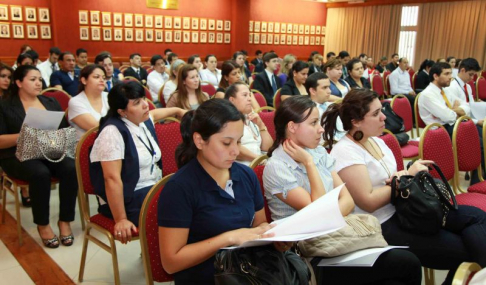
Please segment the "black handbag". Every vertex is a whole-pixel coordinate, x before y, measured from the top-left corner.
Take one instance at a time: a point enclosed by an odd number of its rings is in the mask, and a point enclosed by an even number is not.
[[[385,123],[385,127],[394,134],[397,134],[405,131],[405,128],[403,119],[394,112],[389,101],[384,101],[382,104],[382,113],[386,116]]]
[[[457,210],[458,208],[455,197],[449,184],[441,170],[436,164],[431,164],[439,174],[442,180],[434,178],[431,174],[426,171],[421,171],[414,176],[408,175],[404,175],[399,178],[393,177],[391,185],[392,189],[391,196],[391,202],[396,208],[396,214],[403,229],[412,232],[425,235],[432,235],[437,233],[446,223],[447,216],[450,210]]]
[[[290,251],[283,253],[278,251],[271,245],[267,246],[242,248],[227,250],[220,250],[216,255],[214,264],[215,268],[215,274],[214,276],[216,285],[233,285],[246,284],[271,285],[275,284],[288,285],[308,285],[310,278],[310,272],[306,264],[302,261],[298,255]]]

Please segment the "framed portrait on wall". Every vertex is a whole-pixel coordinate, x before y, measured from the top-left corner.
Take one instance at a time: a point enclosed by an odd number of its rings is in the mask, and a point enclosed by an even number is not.
[[[200,35],[200,43],[207,43],[207,32],[201,32]]]
[[[320,45],[320,36],[317,36],[315,40],[315,44],[318,45]]]
[[[318,35],[322,34],[321,33],[321,26],[316,26],[316,27],[315,31],[316,29],[315,33]]]
[[[274,36],[274,40],[273,44],[275,45],[279,45],[280,43],[280,36],[279,34],[275,34]]]
[[[224,42],[225,44],[229,44],[231,41],[231,33],[224,33]]]
[[[304,43],[304,36],[299,36],[298,39],[298,45],[303,45]]]
[[[13,36],[13,38],[23,39],[24,37],[24,28],[23,24],[12,24]]]
[[[214,32],[210,32],[209,34],[208,32],[208,43],[215,43],[215,34]]]
[[[135,41],[138,42],[143,42],[144,40],[144,30],[142,29],[135,29]]]
[[[88,11],[86,10],[80,10],[78,14],[79,14],[79,24],[82,25],[88,25]]]
[[[51,39],[51,29],[50,25],[40,25],[40,33],[41,39]]]
[[[274,24],[273,22],[269,22],[268,25],[268,31],[269,33],[273,33],[274,31]]]
[[[133,29],[131,28],[125,28],[125,41],[133,41]]]
[[[36,22],[37,20],[36,12],[36,8],[34,7],[25,7],[25,17],[27,22]]]
[[[298,35],[293,35],[292,38],[292,45],[298,45]]]
[[[27,38],[30,39],[37,39],[38,37],[38,29],[36,24],[27,24],[26,26],[26,30]]]
[[[299,27],[298,33],[303,35],[305,31],[305,27],[304,24],[301,24],[297,27]]]
[[[260,34],[258,33],[254,33],[253,36],[253,43],[255,44],[259,44],[260,42]]]
[[[183,31],[183,42],[186,43],[190,43],[191,41],[191,35],[190,33],[192,32],[188,31]]]
[[[124,16],[124,26],[127,27],[133,27],[133,14],[129,13],[125,13]]]
[[[267,34],[263,33],[260,35],[260,43],[263,44],[267,44]]]
[[[172,41],[172,30],[165,30],[165,31],[164,35],[165,33],[164,41],[167,43],[171,43]]]
[[[273,44],[273,34],[267,34],[267,44]]]
[[[281,32],[280,27],[281,24],[278,22],[275,23],[275,28],[274,29],[275,33],[280,33]]]
[[[172,29],[172,17],[170,16],[165,16],[164,24],[164,28],[168,29]]]
[[[199,28],[199,18],[191,18],[191,29],[194,30],[198,30]]]
[[[23,19],[22,11],[22,7],[20,6],[15,6],[11,5],[10,8],[11,16],[11,20],[14,21],[22,21]],[[15,37],[15,30],[14,32],[14,39]]]
[[[225,20],[224,23],[224,31],[231,31],[231,21],[227,20]]]
[[[135,27],[143,27],[144,25],[143,19],[143,15],[141,14],[135,14]]]
[[[253,33],[250,33],[249,36],[249,44],[253,44]]]
[[[100,23],[100,11],[90,11],[91,26],[92,25],[99,25]]]
[[[286,36],[285,34],[281,34],[280,37],[280,45],[285,45],[286,43]]]
[[[292,37],[293,39],[292,35],[287,35],[286,38],[286,44],[288,45],[292,45]]]
[[[81,26],[80,29],[80,40],[89,40],[89,27],[87,26]]]
[[[325,45],[325,38],[323,35],[321,38],[321,45]]]
[[[282,23],[280,29],[280,31],[282,34],[287,32],[287,25],[286,23]]]
[[[299,30],[299,24],[293,24],[293,34],[298,34]]]
[[[163,34],[163,30],[155,30],[155,42],[163,42],[164,35]]]
[[[154,27],[153,26],[153,15],[145,15],[145,27],[150,28]]]
[[[291,23],[287,23],[287,33],[289,34],[293,33],[293,24]]]
[[[112,32],[111,28],[103,28],[103,40],[106,41],[112,41]]]
[[[8,21],[9,19],[8,14],[9,16],[8,11],[8,6],[6,5],[0,5],[0,21]]]
[[[105,26],[111,26],[111,12],[101,12],[102,18],[102,25]]]
[[[160,16],[155,16],[155,22],[154,27],[157,28],[163,28],[163,16],[162,16],[158,15]]]
[[[310,45],[315,45],[315,38],[316,37],[312,36],[310,38]]]
[[[249,32],[253,32],[253,25],[254,27],[253,21],[249,21]]]
[[[216,23],[216,27],[217,31],[223,31],[223,20],[217,20]]]
[[[200,30],[207,30],[207,19],[203,18],[201,19],[200,20]]]
[[[188,17],[183,17],[183,24],[182,22],[183,29],[190,29],[191,27],[190,22],[190,18]]]
[[[211,30],[215,30],[216,28],[216,24],[214,19],[209,19],[208,22],[208,29]]]
[[[199,32],[195,31],[192,31],[191,34],[192,35],[191,40],[192,43],[198,43],[199,41]]]
[[[38,8],[39,22],[48,23],[50,22],[50,16],[49,9],[47,8]]]
[[[8,23],[0,23],[0,38],[10,38],[10,24]]]
[[[182,21],[181,17],[174,17],[174,21],[173,23],[174,29],[181,29],[182,25]]]
[[[178,30],[175,30],[174,33],[174,42],[178,43],[182,42],[182,31]]]
[[[100,27],[91,27],[91,40],[98,41],[101,39],[101,34]]]
[[[322,26],[321,31],[321,35],[325,35],[326,31],[326,27],[324,26]]]
[[[154,33],[153,29],[145,29],[145,40],[148,42],[153,42],[154,40],[154,36],[153,31]]]
[[[315,35],[316,30],[316,26],[312,25],[310,27],[310,33],[311,35]]]
[[[304,39],[304,45],[309,45],[309,36],[305,36]]]
[[[267,32],[267,27],[268,23],[266,22],[262,22],[261,25],[261,32],[263,33]]]
[[[113,24],[114,26],[119,27],[123,26],[122,18],[122,14],[120,13],[113,13]]]
[[[309,33],[310,35],[310,26],[309,25],[305,25],[304,34],[308,35]]]
[[[114,33],[113,31],[114,37],[114,41],[123,41],[123,29],[121,28],[114,28]]]
[[[260,32],[261,28],[261,23],[262,22],[256,21],[254,23],[254,32]]]
[[[217,33],[216,37],[217,35],[216,43],[223,43],[223,33]]]

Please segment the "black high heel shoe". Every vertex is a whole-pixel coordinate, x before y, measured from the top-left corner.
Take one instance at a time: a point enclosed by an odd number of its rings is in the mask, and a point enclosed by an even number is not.
[[[65,246],[69,246],[73,245],[74,241],[74,237],[72,233],[66,236],[65,236],[60,233],[59,237],[60,239],[61,244]],[[60,231],[60,225],[59,227],[60,221],[58,221],[58,226]]]
[[[43,239],[40,233],[39,227],[38,229],[37,227],[39,235],[40,236],[43,243],[45,247],[50,248],[58,248],[59,246],[59,238],[55,235],[53,238],[49,239]]]
[[[21,195],[22,205],[25,207],[31,207],[31,201],[30,197],[25,197]]]

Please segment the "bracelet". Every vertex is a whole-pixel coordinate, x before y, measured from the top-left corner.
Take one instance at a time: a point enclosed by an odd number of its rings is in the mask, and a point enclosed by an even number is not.
[[[267,128],[266,127],[259,130],[261,132],[267,131]]]

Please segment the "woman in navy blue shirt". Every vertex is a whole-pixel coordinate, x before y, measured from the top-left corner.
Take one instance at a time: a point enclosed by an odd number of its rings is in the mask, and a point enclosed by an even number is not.
[[[180,168],[165,186],[159,198],[158,221],[161,259],[165,270],[174,275],[176,284],[214,284],[214,256],[220,248],[241,244],[247,241],[270,236],[264,234],[270,227],[266,222],[263,199],[257,178],[250,168],[234,162],[239,153],[239,146],[244,126],[244,117],[229,101],[218,99],[204,101],[196,111],[190,111],[182,118],[181,129],[183,141],[176,151],[176,159]],[[288,249],[288,244],[276,243],[275,247],[282,251]]]

